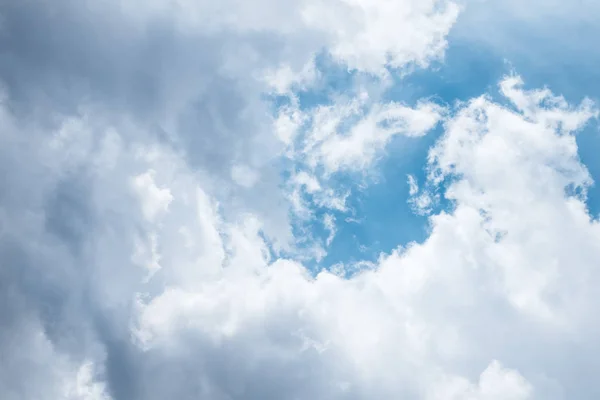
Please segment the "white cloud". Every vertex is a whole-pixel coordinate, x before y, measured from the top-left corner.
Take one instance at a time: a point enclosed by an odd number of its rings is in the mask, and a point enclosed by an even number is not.
[[[323,224],[325,228],[328,232],[328,235],[326,241],[326,246],[330,246],[337,232],[337,230],[335,224],[335,217],[331,214],[326,214],[323,218]]]
[[[509,76],[501,85],[504,94],[521,109],[521,115],[489,102],[485,97],[474,100],[449,123],[446,138],[432,151],[431,157],[437,167],[436,173],[459,175],[461,179],[449,187],[446,197],[457,201],[456,214],[477,212],[485,215],[482,220],[492,239],[496,236],[503,236],[502,240],[483,254],[498,270],[507,295],[514,304],[540,317],[562,320],[568,316],[559,311],[567,293],[560,293],[567,284],[565,267],[578,259],[577,265],[583,270],[591,267],[591,260],[581,259],[568,251],[564,239],[558,239],[567,231],[583,229],[591,239],[598,234],[598,224],[590,222],[583,203],[577,198],[565,198],[565,189],[570,186],[585,188],[590,182],[589,174],[578,158],[575,138],[569,133],[597,114],[587,101],[577,108],[568,107],[564,101],[551,95],[548,91],[525,91],[520,88],[518,79]],[[576,245],[584,254],[596,252],[583,242]],[[556,304],[548,304],[551,297]]]
[[[568,393],[581,393],[564,378],[570,373],[559,348],[567,349],[574,338],[584,347],[593,338],[585,333],[595,329],[592,275],[600,250],[597,245],[600,232],[597,223],[590,220],[580,199],[566,196],[565,186],[589,184],[589,177],[579,161],[573,136],[565,127],[579,127],[596,113],[586,103],[578,109],[520,88],[511,76],[501,86],[513,85],[510,97],[526,99],[539,119],[532,120],[527,114],[511,110],[483,98],[474,99],[448,121],[446,134],[431,152],[432,184],[442,175],[451,174],[455,178],[445,195],[457,203],[454,212],[432,216],[432,233],[425,242],[381,258],[377,268],[345,280],[324,271],[314,279],[296,262],[277,260],[247,274],[241,263],[213,284],[193,292],[177,290],[160,295],[141,307],[140,328],[150,349],[176,345],[193,354],[206,354],[206,346],[219,349],[219,358],[243,360],[247,368],[260,362],[262,376],[285,378],[287,394],[335,399],[349,394],[358,398],[389,397],[480,399],[529,399],[547,393],[554,383]],[[247,376],[236,374],[231,384],[247,395],[257,395]],[[577,124],[562,124],[576,118]],[[292,332],[302,332],[301,341]],[[561,398],[558,390],[550,398]],[[502,368],[496,358],[510,369]]]
[[[106,388],[104,384],[95,380],[94,375],[94,365],[88,362],[81,365],[77,371],[74,383],[71,381],[67,382],[67,386],[65,390],[64,398],[70,400],[110,400],[109,396],[106,392]]]
[[[455,21],[459,8],[453,3],[434,0],[415,2],[372,2],[360,0],[351,0],[336,2],[326,2],[322,1],[308,2],[303,11],[303,18],[309,26],[314,26],[330,35],[332,55],[348,64],[350,68],[381,74],[383,66],[388,65],[394,68],[404,67],[410,61],[424,66],[433,58],[437,58],[446,46],[444,38]]]
[[[255,185],[259,178],[260,178],[256,171],[245,165],[234,165],[231,170],[231,175],[233,180],[239,185],[248,188],[250,188]]]
[[[488,367],[482,373],[476,385],[463,378],[458,378],[454,377],[443,381],[432,388],[432,393],[427,398],[433,400],[437,399],[452,400],[524,400],[532,398],[533,392],[531,385],[521,376],[517,372],[505,369],[501,364],[496,361],[492,361]]]
[[[136,176],[133,180],[133,185],[142,203],[142,209],[146,218],[151,221],[155,220],[157,216],[168,211],[169,204],[173,201],[173,196],[168,188],[159,188],[154,181],[154,176],[155,172],[152,169],[142,174]]]
[[[298,71],[294,71],[289,65],[283,65],[277,68],[269,69],[265,72],[264,79],[273,92],[279,95],[288,95],[293,94],[293,89],[307,90],[316,79],[318,74],[314,61],[311,60]]]
[[[435,127],[443,116],[444,108],[429,102],[421,102],[413,108],[405,105],[393,102],[382,103],[376,99],[371,99],[367,90],[358,92],[354,98],[342,97],[334,100],[333,104],[300,111],[298,105],[282,107],[275,123],[278,133],[282,139],[295,150],[290,153],[290,157],[303,161],[313,170],[320,168],[325,177],[341,171],[361,171],[369,168],[395,135],[414,137],[422,136]],[[293,137],[298,143],[292,142]]]
[[[409,195],[412,196],[416,195],[419,191],[419,187],[417,182],[414,176],[412,175],[408,175],[408,179],[407,183],[409,184]]]
[[[416,178],[412,175],[408,175],[409,195],[408,203],[412,206],[413,212],[419,215],[426,215],[430,213],[435,203],[439,200],[439,196],[430,192],[430,191],[426,189],[420,190]]]
[[[452,211],[431,216],[431,235],[423,242],[381,256],[377,263],[347,279],[326,271],[314,276],[297,260],[283,259],[276,248],[290,236],[288,186],[281,190],[277,160],[293,147],[307,118],[303,110],[286,109],[286,118],[278,120],[283,146],[270,129],[272,122],[259,96],[269,88],[256,74],[262,71],[299,71],[322,49],[349,67],[377,74],[384,68],[423,64],[440,55],[457,10],[450,3],[333,1],[277,2],[128,2],[113,10],[114,3],[74,5],[59,0],[51,5],[63,18],[55,25],[47,4],[2,5],[6,30],[22,41],[5,46],[14,63],[0,63],[0,70],[8,88],[0,107],[0,298],[0,396],[9,399],[101,398],[124,399],[201,398],[206,399],[301,399],[442,398],[477,399],[584,398],[595,390],[595,380],[571,365],[597,370],[597,261],[600,257],[600,227],[588,215],[583,198],[567,195],[565,187],[586,187],[592,180],[578,158],[573,132],[597,114],[589,101],[575,108],[546,90],[525,92],[516,76],[502,81],[501,91],[514,106],[503,106],[481,96],[445,117],[445,134],[430,153],[428,186],[451,182],[442,193],[456,204]],[[300,160],[288,185],[300,206],[309,194],[318,207],[345,210],[345,191],[337,192],[327,182],[327,174],[371,166],[394,134],[423,135],[446,114],[430,102],[414,108],[359,99],[309,111],[310,128]],[[281,92],[297,83],[288,74],[274,81]],[[333,218],[325,218],[325,227],[335,233]],[[20,26],[33,27],[27,35],[18,35]]]
[[[309,165],[315,167],[319,165],[323,166],[327,174],[335,173],[340,170],[363,170],[369,167],[374,160],[381,152],[394,135],[421,136],[433,128],[441,118],[441,108],[431,103],[419,104],[415,109],[398,104],[390,103],[383,105],[376,104],[363,115],[361,109],[365,104],[352,104],[328,107],[318,109],[313,117],[314,123],[311,130],[308,134],[307,143],[304,151],[307,155]],[[353,118],[357,118],[359,122],[348,127],[348,132],[344,131],[343,125],[348,123]]]

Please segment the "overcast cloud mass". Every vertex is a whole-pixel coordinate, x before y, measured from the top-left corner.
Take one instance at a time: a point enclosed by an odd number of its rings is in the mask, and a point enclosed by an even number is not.
[[[0,399],[5,400],[242,400],[417,399],[430,400],[547,400],[600,398],[596,374],[600,369],[600,226],[588,194],[597,179],[580,158],[580,137],[598,135],[598,85],[566,98],[549,83],[533,87],[505,58],[504,75],[467,100],[436,91],[413,100],[392,95],[409,89],[402,82],[419,71],[440,71],[455,40],[500,56],[535,51],[540,37],[559,38],[552,24],[592,28],[600,12],[594,2],[539,1],[413,0],[126,0],[0,0]],[[354,225],[384,224],[388,232],[410,229],[382,214],[378,221],[362,216],[357,205],[384,184],[393,202],[422,218],[426,235],[357,261],[367,242],[332,258],[331,247],[348,239],[338,233]],[[421,173],[386,180],[381,165],[399,165],[410,156],[411,143],[430,143],[414,168]],[[571,56],[593,41],[583,35],[559,40]],[[550,61],[535,63],[541,73],[552,67]]]

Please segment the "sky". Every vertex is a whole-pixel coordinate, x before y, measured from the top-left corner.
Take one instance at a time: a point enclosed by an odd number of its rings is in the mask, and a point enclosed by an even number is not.
[[[227,400],[382,399],[433,400],[525,400],[598,399],[596,372],[600,367],[600,303],[596,289],[600,282],[600,160],[598,45],[600,5],[592,0],[293,0],[242,0],[52,1],[6,0],[0,2],[0,398],[8,400],[146,400],[170,399]]]

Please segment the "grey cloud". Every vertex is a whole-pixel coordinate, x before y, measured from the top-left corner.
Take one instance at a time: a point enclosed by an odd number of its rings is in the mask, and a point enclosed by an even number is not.
[[[83,104],[102,110],[113,120],[133,118],[144,137],[162,140],[187,156],[190,165],[200,171],[208,171],[205,177],[216,188],[229,188],[225,194],[230,198],[244,197],[244,206],[265,215],[276,212],[278,217],[270,219],[273,234],[285,236],[286,209],[277,198],[279,179],[270,160],[281,148],[269,131],[268,109],[257,95],[260,89],[249,77],[252,72],[270,63],[276,64],[287,50],[282,37],[258,32],[240,36],[234,32],[222,32],[209,35],[201,32],[182,32],[167,14],[163,18],[151,19],[141,27],[132,23],[117,7],[92,5],[88,3],[60,0],[55,2],[4,2],[0,7],[4,22],[0,36],[0,73],[10,100],[10,107],[19,118],[47,121],[50,127],[58,115],[76,115]],[[261,188],[249,191],[232,184],[229,171],[235,162],[248,164],[262,172]],[[126,140],[139,139],[139,134],[123,132]],[[241,60],[235,60],[247,50],[250,56]],[[270,195],[265,203],[265,189]]]
[[[54,192],[50,195],[44,208],[46,230],[61,240],[68,245],[74,254],[80,254],[85,243],[86,239],[94,235],[94,231],[96,224],[92,207],[92,203],[93,189],[89,183],[90,177],[83,172],[75,171],[69,176],[58,182]]]
[[[130,26],[125,16],[80,2],[62,0],[50,2],[12,1],[0,3],[0,76],[5,94],[0,155],[0,249],[1,274],[0,339],[0,397],[6,399],[59,398],[62,364],[58,360],[65,356],[76,363],[90,357],[103,366],[108,390],[114,399],[160,398],[161,390],[174,395],[191,396],[189,384],[179,378],[178,386],[154,386],[176,361],[163,367],[163,358],[153,360],[130,342],[129,321],[133,305],[131,296],[143,274],[130,269],[131,238],[139,227],[135,217],[129,215],[121,197],[109,202],[99,179],[85,158],[98,152],[97,139],[106,126],[120,126],[120,120],[133,120],[139,129],[118,131],[127,144],[137,141],[150,143],[158,138],[186,156],[190,166],[204,175],[206,184],[214,186],[225,200],[242,198],[231,211],[252,209],[271,217],[274,234],[285,233],[286,210],[278,196],[279,177],[267,161],[277,144],[266,135],[268,125],[267,110],[245,78],[222,70],[228,52],[247,45],[267,56],[277,57],[281,42],[260,33],[249,39],[223,34],[220,38],[179,33],[168,19],[152,22],[140,30]],[[81,117],[82,106],[91,112],[92,148],[79,165],[66,165],[46,151],[51,135],[67,117]],[[236,188],[229,179],[229,167],[240,160],[264,171],[257,190]],[[188,359],[187,376],[191,379],[196,363],[203,360]],[[143,375],[146,361],[157,371]],[[39,348],[34,344],[39,336],[49,341]]]
[[[92,7],[85,3],[61,0],[54,2],[5,2],[0,8],[0,13],[5,21],[0,38],[0,47],[4,49],[0,58],[0,74],[7,88],[13,108],[27,115],[41,112],[75,114],[82,104],[91,104],[117,114],[133,117],[149,133],[161,132],[187,155],[192,165],[208,169],[223,179],[228,178],[230,163],[236,159],[247,162],[246,155],[260,149],[253,137],[260,135],[264,146],[267,110],[262,104],[245,76],[233,76],[222,68],[230,54],[248,47],[259,54],[258,63],[276,60],[282,48],[282,42],[265,34],[248,35],[244,37],[225,33],[209,36],[199,33],[183,33],[177,30],[176,22],[167,18],[149,21],[145,27],[135,27],[114,7]],[[260,65],[248,60],[248,72]]]

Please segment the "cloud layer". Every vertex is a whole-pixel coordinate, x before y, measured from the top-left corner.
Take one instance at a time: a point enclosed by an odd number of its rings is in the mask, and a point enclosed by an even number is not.
[[[341,399],[513,400],[595,398],[598,323],[595,288],[599,281],[600,225],[586,210],[586,190],[594,181],[579,159],[575,134],[599,114],[589,99],[573,105],[547,89],[527,90],[518,75],[507,75],[499,84],[501,99],[486,95],[449,107],[424,99],[414,106],[382,100],[391,78],[444,57],[445,38],[459,12],[455,3],[432,1],[298,1],[288,6],[276,1],[240,2],[60,2],[6,2],[0,6],[0,80],[0,258],[0,398],[5,399]],[[444,133],[428,153],[426,181],[410,178],[412,203],[429,215],[430,233],[425,241],[394,250],[358,272],[343,264],[316,274],[305,266],[301,243],[326,249],[336,232],[336,220],[330,212],[347,212],[346,195],[364,183],[359,175],[373,169],[396,134],[418,139],[440,124]],[[299,98],[329,73],[317,60],[323,56],[359,76],[348,92],[308,106]],[[322,219],[327,234],[322,243],[293,224],[297,220]],[[422,201],[437,197],[452,204],[446,211],[436,211]],[[355,177],[359,182],[339,183],[334,176]],[[264,99],[277,94],[280,104]]]

